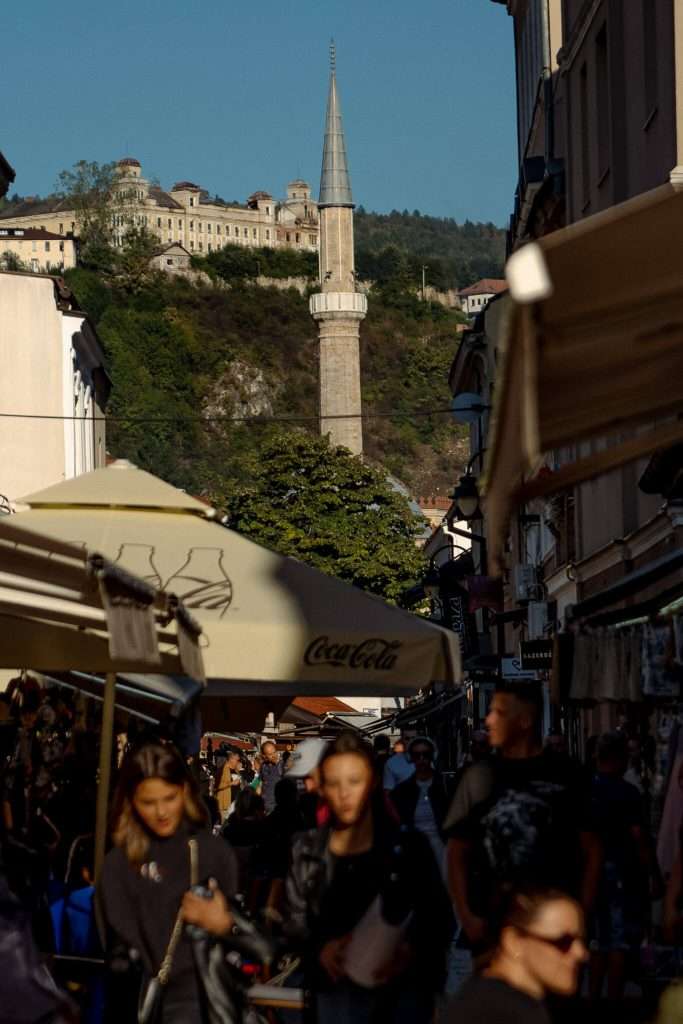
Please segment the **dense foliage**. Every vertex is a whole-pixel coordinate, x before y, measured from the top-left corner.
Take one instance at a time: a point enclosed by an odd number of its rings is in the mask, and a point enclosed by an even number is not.
[[[423,523],[412,515],[404,498],[391,489],[382,473],[339,448],[331,447],[328,440],[301,430],[276,431],[251,455],[248,482],[225,496],[215,495],[227,512],[229,525],[267,546],[298,558],[325,572],[391,600],[397,600],[419,574],[422,560],[414,541]]]
[[[230,281],[263,277],[279,279],[294,277],[315,278],[318,274],[318,258],[316,253],[308,252],[299,252],[293,249],[249,248],[233,245],[228,245],[203,257],[194,256],[192,262],[194,267],[207,273],[214,279]]]
[[[96,325],[104,345],[114,386],[109,407],[108,447],[115,454],[129,459],[196,493],[211,495],[222,480],[229,486],[244,484],[248,457],[273,430],[272,417],[283,418],[317,431],[317,331],[309,316],[307,301],[292,289],[282,292],[241,281],[226,289],[157,274],[143,280],[137,290],[125,288],[119,276],[111,277],[80,267],[66,273],[67,280]],[[463,439],[448,414],[414,415],[418,412],[448,407],[447,373],[457,344],[456,315],[406,295],[403,308],[392,306],[373,294],[361,333],[365,450],[369,459],[403,480],[415,495],[447,490],[454,480],[463,451]],[[235,417],[249,417],[248,422],[230,422]],[[167,423],[144,422],[166,416]],[[208,422],[196,423],[197,415],[205,416]]]
[[[406,211],[386,214],[369,213],[359,207],[355,216],[355,232],[358,272],[363,279],[381,282],[399,275],[415,289],[421,286],[423,265],[427,283],[441,290],[464,287],[484,277],[501,277],[505,255],[505,232],[492,224],[473,223],[467,220],[461,225],[451,218],[439,218]]]

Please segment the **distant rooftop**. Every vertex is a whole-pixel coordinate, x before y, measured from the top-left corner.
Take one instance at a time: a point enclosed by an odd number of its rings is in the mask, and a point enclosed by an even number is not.
[[[67,240],[65,236],[61,235],[39,228],[32,228],[10,227],[0,226],[0,244],[3,239],[12,238],[32,240],[53,240],[60,241]]]
[[[171,191],[188,190],[192,190],[201,191],[200,187],[196,184],[189,181],[181,181],[174,184]]]
[[[486,278],[481,280],[470,286],[459,290],[459,295],[464,296],[486,294],[500,294],[508,289],[508,285],[506,279],[490,279]]]
[[[141,167],[140,163],[137,159],[130,157],[125,157],[116,162],[118,166],[132,166]]]
[[[73,204],[69,205],[68,199],[52,196],[45,199],[27,197],[22,203],[11,203],[4,210],[0,211],[0,220],[11,220],[18,217],[51,213],[60,211],[73,209]]]

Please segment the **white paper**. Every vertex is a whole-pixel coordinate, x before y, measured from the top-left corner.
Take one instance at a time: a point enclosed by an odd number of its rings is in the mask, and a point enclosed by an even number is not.
[[[345,972],[352,981],[365,988],[373,988],[380,984],[374,975],[392,962],[412,915],[408,915],[400,925],[389,924],[383,917],[381,911],[381,900],[378,895],[354,929],[345,956]]]

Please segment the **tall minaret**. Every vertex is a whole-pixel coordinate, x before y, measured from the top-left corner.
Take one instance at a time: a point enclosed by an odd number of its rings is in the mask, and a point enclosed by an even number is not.
[[[319,268],[320,272],[320,293],[311,296],[310,311],[319,329],[320,430],[322,434],[329,434],[332,443],[349,449],[358,456],[363,450],[361,408],[359,326],[367,311],[367,298],[356,290],[354,253],[353,204],[336,78],[336,51],[333,43],[330,49],[331,64],[319,202],[320,232]]]

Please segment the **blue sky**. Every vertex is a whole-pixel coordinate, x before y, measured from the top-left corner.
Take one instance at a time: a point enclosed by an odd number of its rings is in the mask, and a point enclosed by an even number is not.
[[[486,0],[299,0],[265,0],[247,5],[229,0],[33,0],[25,4],[8,4],[3,11],[0,147],[18,172],[15,187],[20,194],[44,194],[52,189],[59,171],[82,158],[105,161],[129,154],[141,160],[145,175],[158,177],[164,186],[187,178],[228,199],[243,199],[259,187],[281,196],[288,179],[302,175],[318,187],[330,36],[336,37],[338,73],[355,202],[377,211],[408,208],[436,215],[505,223],[511,209],[516,173],[514,72],[511,24],[504,7]]]

